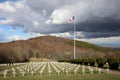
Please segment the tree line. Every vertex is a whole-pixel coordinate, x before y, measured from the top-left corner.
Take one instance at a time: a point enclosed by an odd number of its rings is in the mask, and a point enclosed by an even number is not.
[[[108,68],[113,69],[119,69],[120,62],[120,58],[84,58],[82,59],[77,59],[63,60],[57,60],[60,62],[67,62],[75,64],[87,65],[88,67],[88,65],[91,66],[96,66],[97,63],[97,66],[103,68],[106,63],[108,66]]]

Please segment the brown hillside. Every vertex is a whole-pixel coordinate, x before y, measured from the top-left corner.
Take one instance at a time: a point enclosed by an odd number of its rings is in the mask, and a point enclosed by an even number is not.
[[[30,58],[33,57],[42,58],[55,59],[53,60],[64,59],[68,59],[73,58],[73,40],[57,37],[51,36],[50,36],[44,36],[40,37],[32,38],[28,40],[24,40],[14,41],[6,43],[0,43],[0,63],[9,62],[15,62],[26,61]],[[76,43],[77,48],[76,46],[76,56],[77,58],[96,57],[120,57],[120,51],[111,49],[109,48],[99,47],[95,45],[84,42],[78,41]]]

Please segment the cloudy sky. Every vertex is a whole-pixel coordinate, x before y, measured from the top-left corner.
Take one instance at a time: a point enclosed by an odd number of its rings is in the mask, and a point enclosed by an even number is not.
[[[75,16],[76,34],[77,41],[78,40],[80,40],[100,45],[108,46],[113,47],[120,47],[120,0],[0,0],[0,42],[13,41],[11,40],[27,39],[33,37],[41,36],[46,35],[51,35],[63,37],[68,38],[73,38],[73,22],[69,22],[69,19],[73,16]]]

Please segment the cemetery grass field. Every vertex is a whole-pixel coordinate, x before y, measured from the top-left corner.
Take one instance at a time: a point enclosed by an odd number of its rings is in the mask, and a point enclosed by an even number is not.
[[[76,75],[72,74],[66,75],[65,74],[57,75],[54,74],[49,76],[50,75],[44,75],[40,76],[42,75],[29,76],[25,76],[23,77],[19,76],[14,78],[15,77],[10,77],[6,78],[0,77],[0,80],[120,80],[120,76],[116,75],[114,75],[102,73],[103,74],[98,75],[100,74],[92,74],[94,75],[87,74],[83,76],[82,74],[78,74]]]
[[[66,67],[66,69],[70,68],[71,65],[71,68],[74,67],[71,71],[71,72],[69,71],[67,75],[66,73],[61,71],[59,75],[57,74],[55,70],[61,68],[57,68],[61,65],[57,66],[55,65],[53,66],[50,64],[48,66],[48,62],[45,66],[43,74],[41,76],[39,73],[39,70],[41,70],[44,66],[44,63],[42,66],[40,63],[41,67],[36,72],[35,74],[31,75],[31,73],[28,73],[23,76],[21,74],[16,68],[21,66],[22,65],[14,66],[0,66],[0,70],[1,70],[2,70],[2,71],[0,71],[0,76],[0,80],[120,80],[120,76],[118,75],[108,74],[104,72],[100,72],[102,73],[100,75],[98,71],[93,71],[93,73],[92,75],[87,67],[85,67],[85,72],[83,76],[83,74],[81,70],[82,70],[82,66],[77,69],[77,73],[75,75],[73,70],[77,67],[72,65],[71,64]],[[6,78],[4,78],[3,73],[4,68],[5,69],[8,69],[9,70]],[[10,69],[15,68],[17,75],[16,73],[15,77],[13,77],[12,70]],[[48,71],[51,70],[51,74],[49,75]],[[55,66],[56,66],[56,69],[53,67]],[[22,66],[24,66],[23,63]],[[36,70],[36,65],[35,68]]]
[[[6,69],[11,69],[13,67],[18,67],[15,65],[11,65],[13,66],[0,66],[0,71],[2,71]]]

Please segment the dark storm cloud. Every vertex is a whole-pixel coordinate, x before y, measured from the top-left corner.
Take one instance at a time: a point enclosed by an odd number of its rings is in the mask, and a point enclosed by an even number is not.
[[[83,33],[85,36],[85,38],[91,38],[104,37],[109,37],[116,36],[120,36],[120,33],[114,32],[116,33],[112,32],[83,32]]]
[[[93,21],[95,22],[87,21],[82,23],[77,23],[76,26],[76,31],[81,32],[82,30],[82,33],[87,37],[85,38],[89,38],[94,37],[92,38],[99,37],[107,37],[116,36],[120,36],[120,23],[116,21],[115,23],[115,21],[99,22]],[[54,33],[60,32],[58,33],[67,32],[73,32],[74,26],[73,28],[73,24],[64,24],[58,25],[60,24],[53,24],[55,25],[51,25],[52,26],[53,28],[51,32],[48,32],[48,34],[51,33],[56,32]],[[43,31],[43,33],[45,32],[47,31]],[[49,25],[48,27],[51,26]],[[56,28],[57,26],[57,30]]]
[[[113,32],[118,33],[120,32],[120,22],[116,21],[117,20],[113,21],[107,20],[108,21],[100,22],[92,21],[88,21],[81,23],[77,24],[77,30],[79,30],[89,32],[107,32],[105,33],[109,32]]]

